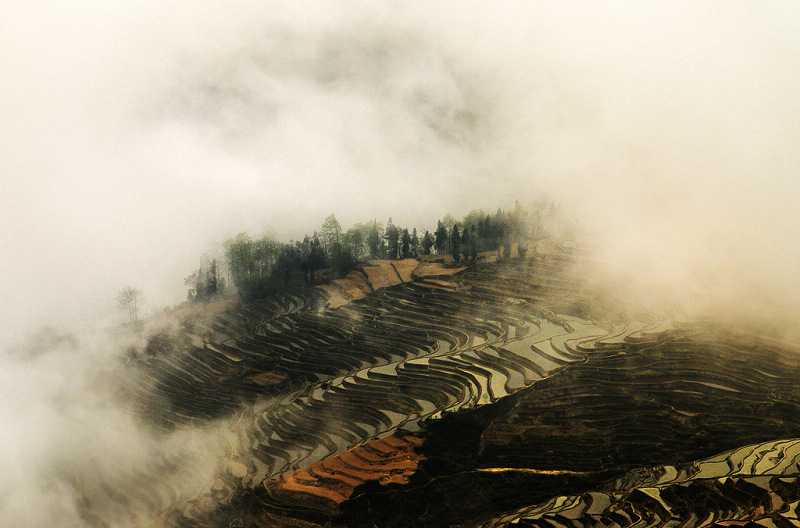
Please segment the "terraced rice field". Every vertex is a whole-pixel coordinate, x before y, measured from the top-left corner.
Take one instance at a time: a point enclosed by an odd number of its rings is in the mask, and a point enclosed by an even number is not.
[[[126,501],[132,511],[145,511],[162,526],[697,526],[750,522],[781,526],[797,524],[800,403],[798,352],[786,345],[716,327],[678,323],[660,314],[623,313],[600,302],[572,271],[571,264],[582,256],[574,250],[548,241],[524,258],[479,264],[456,272],[417,262],[377,263],[345,281],[319,288],[294,291],[255,304],[236,306],[212,317],[191,319],[150,358],[132,366],[125,392],[149,423],[165,431],[222,420],[228,448],[217,478],[186,498],[159,488],[144,489],[124,477],[106,487],[107,500]]]

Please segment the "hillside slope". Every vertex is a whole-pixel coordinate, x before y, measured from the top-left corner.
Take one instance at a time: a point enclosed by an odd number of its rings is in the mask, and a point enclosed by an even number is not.
[[[414,263],[380,263],[366,273],[370,290],[346,302],[330,302],[337,292],[303,289],[250,305],[239,305],[208,318],[189,321],[154,356],[134,363],[125,391],[148,423],[166,430],[222,420],[229,449],[215,482],[199,483],[197,494],[184,498],[154,485],[153,490],[127,489],[125,479],[94,493],[94,502],[125,500],[132,512],[145,510],[158,526],[348,526],[659,525],[681,523],[694,526],[731,522],[791,523],[796,506],[797,438],[800,434],[800,393],[794,383],[800,373],[795,349],[769,340],[708,325],[679,324],[659,314],[621,312],[599,301],[572,270],[582,253],[550,240],[527,257],[480,264],[453,273],[413,274]],[[757,451],[769,454],[749,466],[739,463]],[[344,293],[361,279],[329,287]]]

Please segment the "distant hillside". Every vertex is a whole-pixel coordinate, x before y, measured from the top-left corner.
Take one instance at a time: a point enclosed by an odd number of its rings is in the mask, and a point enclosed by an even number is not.
[[[584,254],[552,239],[532,246],[527,254],[498,260],[491,254],[463,269],[416,261],[375,261],[337,283],[288,290],[257,302],[234,304],[211,315],[186,319],[179,329],[156,336],[148,352],[132,362],[124,391],[147,423],[166,430],[223,420],[227,450],[215,481],[199,484],[195,495],[182,497],[160,483],[144,489],[125,477],[89,494],[88,503],[122,502],[133,512],[146,511],[161,526],[370,526],[613,526],[734,523],[783,526],[793,518],[800,491],[797,479],[800,443],[800,400],[798,351],[770,340],[713,325],[680,323],[654,313],[626,313],[597,299],[573,270]]]

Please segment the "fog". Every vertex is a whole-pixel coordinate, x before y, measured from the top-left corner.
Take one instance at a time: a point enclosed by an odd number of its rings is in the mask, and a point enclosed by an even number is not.
[[[459,217],[478,207],[489,211],[548,195],[584,227],[601,263],[586,272],[599,286],[647,303],[662,295],[689,315],[755,316],[791,330],[800,315],[800,209],[796,204],[800,180],[800,6],[793,2],[505,2],[351,2],[290,4],[275,2],[38,2],[7,0],[0,7],[0,327],[0,344],[14,343],[43,324],[82,331],[116,322],[115,294],[127,284],[143,290],[147,312],[184,300],[183,280],[207,252],[241,230],[291,240],[317,228],[333,212],[344,226],[373,219],[429,230],[447,212]],[[63,385],[58,369],[38,361],[24,367],[2,362],[4,443],[24,461],[38,452],[53,453],[52,445],[25,445],[31,430],[51,421],[52,388]],[[96,431],[107,417],[92,404],[81,404]],[[74,421],[57,422],[51,435],[74,439]],[[130,451],[112,438],[100,439],[115,458]],[[112,408],[123,429],[130,426],[124,411]],[[156,445],[146,436],[132,452]],[[0,520],[25,525],[2,509]],[[32,498],[41,490],[20,485]],[[91,345],[106,352],[118,345]],[[33,478],[20,466],[19,479]]]
[[[426,229],[448,211],[459,216],[479,206],[490,211],[546,192],[593,229],[604,250],[628,274],[654,270],[675,280],[694,280],[697,274],[743,273],[757,291],[763,286],[788,299],[800,298],[793,260],[798,256],[798,211],[792,200],[798,189],[800,10],[795,4],[640,3],[505,3],[502,9],[489,3],[395,3],[343,2],[325,6],[236,1],[223,7],[210,3],[9,3],[2,8],[2,248],[0,286],[4,340],[48,322],[74,325],[113,310],[114,293],[129,283],[143,290],[151,310],[183,299],[183,280],[206,250],[242,230],[291,240],[315,229],[333,212],[345,226],[374,218]]]

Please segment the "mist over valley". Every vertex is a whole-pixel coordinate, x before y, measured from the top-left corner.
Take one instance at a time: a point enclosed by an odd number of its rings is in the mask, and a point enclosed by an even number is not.
[[[338,2],[328,4],[263,2],[25,3],[12,0],[0,6],[0,174],[0,468],[0,525],[20,527],[291,526],[580,526],[751,523],[772,527],[797,524],[798,393],[795,388],[800,316],[800,154],[800,8],[789,2],[719,3]]]

